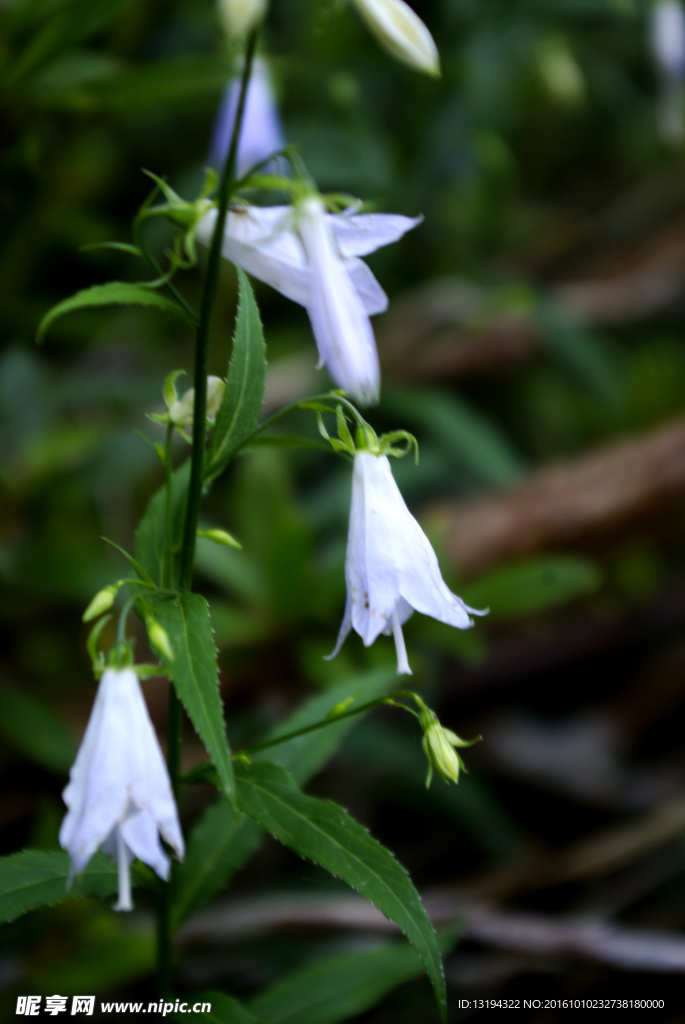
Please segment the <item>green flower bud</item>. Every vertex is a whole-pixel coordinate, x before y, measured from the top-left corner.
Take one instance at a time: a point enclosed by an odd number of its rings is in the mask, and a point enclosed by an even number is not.
[[[241,549],[242,545],[226,531],[219,529],[199,529],[197,532],[197,537],[207,539],[224,546]]]
[[[218,14],[223,28],[229,39],[244,38],[253,30],[264,17],[268,6],[267,0],[218,0]]]
[[[458,782],[460,770],[467,770],[461,758],[456,752],[456,747],[468,747],[479,741],[480,737],[470,741],[463,740],[451,730],[442,726],[437,717],[430,709],[424,707],[420,719],[424,732],[422,744],[428,761],[428,770],[426,782],[426,788],[430,786],[432,778],[433,768],[447,782],[451,781]]]
[[[195,392],[193,387],[186,391],[182,397],[174,402],[169,408],[169,419],[178,427],[190,426],[193,421]],[[225,384],[221,378],[210,375],[207,379],[207,422],[211,424],[215,422],[222,401]]]
[[[145,622],[148,638],[151,644],[163,657],[169,661],[174,661],[175,655],[167,632],[162,626],[152,615],[148,614],[145,618]]]
[[[112,607],[118,591],[118,584],[113,584],[104,588],[96,594],[83,614],[82,619],[83,622],[89,622],[97,618]]]

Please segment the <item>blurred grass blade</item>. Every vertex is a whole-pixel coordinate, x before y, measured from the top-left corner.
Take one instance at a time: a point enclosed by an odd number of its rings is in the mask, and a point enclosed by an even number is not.
[[[213,1024],[264,1024],[236,1000],[226,994],[215,991],[211,991],[196,997],[195,1002],[211,1004],[211,1011],[202,1015],[202,1019]]]
[[[56,10],[52,9],[40,30],[35,25],[29,42],[7,74],[7,85],[14,84],[23,77],[33,74],[76,46],[112,18],[123,4],[124,0],[64,0]]]
[[[455,395],[436,389],[407,389],[394,387],[386,389],[383,401],[384,409],[401,419],[418,424],[445,451],[455,458],[481,482],[491,486],[504,487],[517,483],[525,473],[525,462],[496,423]]]
[[[167,671],[184,706],[217,771],[224,793],[230,802],[235,802],[235,789],[231,757],[225,730],[223,708],[219,691],[217,657],[207,599],[198,594],[184,592],[171,598],[153,593],[146,597],[146,603],[159,623],[167,632],[175,658],[167,664]]]
[[[190,835],[185,861],[177,867],[175,896],[172,912],[173,927],[178,927],[192,912],[222,889],[233,875],[259,847],[264,837],[263,830],[250,818],[237,822],[228,801],[221,799],[208,808]],[[299,784],[303,785],[322,768],[358,719],[348,718],[254,755],[256,760],[271,760],[290,770]],[[300,729],[323,719],[332,709],[352,695],[360,705],[379,696],[394,685],[396,678],[394,670],[382,670],[347,682],[316,696],[300,707],[267,738]]]
[[[293,851],[325,869],[357,890],[387,917],[398,925],[418,954],[431,981],[442,1019],[446,1021],[446,992],[441,957],[436,935],[418,894],[406,871],[388,850],[378,842],[338,804],[304,795],[298,788],[292,776],[277,765],[265,763],[237,763],[236,780],[239,804],[242,810]]]
[[[329,958],[286,975],[252,1001],[250,1008],[264,1024],[334,1024],[351,1019],[375,1006],[390,992],[398,986],[422,974],[424,967],[412,947],[395,943],[364,953]],[[454,933],[450,932],[450,942],[440,945],[453,945]]]
[[[245,273],[238,267],[239,291],[239,303],[231,358],[225,390],[210,443],[206,461],[206,477],[216,476],[226,465],[237,448],[256,428],[263,402],[266,371],[266,351],[259,312],[250,283]]]
[[[462,586],[461,591],[464,601],[472,607],[489,607],[492,617],[515,617],[524,616],[566,603],[575,598],[597,591],[602,584],[602,576],[596,565],[589,560],[578,556],[557,555],[540,557],[499,567],[476,581]]]
[[[543,337],[550,353],[599,399],[611,407],[620,407],[623,394],[621,365],[604,339],[582,326],[567,309],[549,300],[544,300],[537,303],[535,310],[539,322],[543,329]]]
[[[0,682],[0,703],[2,710],[0,717],[0,733],[9,745],[35,762],[53,771],[66,774],[73,763],[77,749],[76,744],[66,728],[50,708],[32,695]]]
[[[78,292],[54,306],[42,319],[37,330],[37,341],[42,341],[51,324],[58,318],[66,314],[83,309],[111,305],[139,305],[156,308],[163,312],[172,313],[192,322],[181,305],[153,290],[138,284],[114,281],[101,285],[96,285]]]

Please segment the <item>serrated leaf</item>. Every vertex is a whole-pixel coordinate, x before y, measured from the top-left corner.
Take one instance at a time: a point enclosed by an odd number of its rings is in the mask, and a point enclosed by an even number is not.
[[[51,324],[59,317],[81,309],[112,305],[139,305],[156,308],[163,312],[172,313],[185,319],[189,319],[182,306],[152,289],[137,284],[124,282],[109,282],[102,285],[97,285],[81,291],[57,304],[42,318],[37,331],[37,341],[42,341]]]
[[[387,917],[398,925],[418,954],[431,980],[442,1018],[446,1019],[446,993],[441,957],[434,929],[421,903],[419,895],[405,870],[388,850],[373,838],[365,828],[349,816],[343,808],[331,801],[310,797],[300,791],[291,775],[277,765],[265,763],[236,763],[235,770],[238,802],[241,809],[285,845],[301,856],[321,866],[334,876],[342,879],[362,894]]]
[[[217,1024],[263,1024],[257,1018],[236,1000],[223,993],[212,991],[196,997],[196,1002],[211,1004],[211,1012],[202,1014],[202,1019]]]
[[[239,289],[239,301],[231,360],[222,402],[212,435],[206,461],[206,476],[210,478],[217,475],[228,462],[241,443],[252,434],[257,426],[263,402],[266,371],[266,351],[259,313],[252,289],[246,274],[238,267]]]
[[[396,987],[422,973],[423,967],[419,958],[412,948],[405,945],[394,944],[386,947],[355,955],[336,956],[292,972],[282,978],[251,1002],[250,1008],[264,1024],[336,1024],[356,1016],[373,1007]]]
[[[235,802],[235,788],[230,751],[226,735],[224,718],[218,683],[217,655],[207,601],[199,594],[184,592],[171,598],[152,593],[145,600],[160,625],[167,631],[175,656],[174,660],[167,663],[167,671],[182,702],[217,771],[224,793],[230,802]]]
[[[80,877],[75,879],[68,892],[67,885],[70,873],[70,863],[68,854],[61,852],[49,852],[26,850],[0,859],[0,921],[9,922],[27,912],[40,907],[53,905],[71,898],[94,896],[104,899],[116,892],[118,886],[117,869],[101,854],[95,854]]]
[[[207,810],[189,836],[186,858],[177,868],[175,879],[176,886],[172,917],[173,926],[178,927],[198,907],[219,892],[260,846],[264,837],[263,830],[248,817],[238,823],[226,799],[220,799]],[[254,759],[271,760],[290,770],[300,785],[304,785],[330,758],[344,737],[358,719],[348,718],[256,754]],[[352,695],[360,705],[389,690],[397,680],[394,670],[382,670],[360,677],[317,695],[300,707],[267,738],[296,731],[321,720],[339,703]]]
[[[135,552],[137,560],[143,568],[158,585],[162,585],[166,547],[167,522],[166,515],[166,489],[163,485],[150,500],[135,536]],[[172,516],[173,528],[172,549],[176,548],[180,539],[190,472],[189,459],[181,468],[172,474]],[[176,551],[174,557],[174,563],[179,555]],[[170,576],[175,579],[175,571]]]

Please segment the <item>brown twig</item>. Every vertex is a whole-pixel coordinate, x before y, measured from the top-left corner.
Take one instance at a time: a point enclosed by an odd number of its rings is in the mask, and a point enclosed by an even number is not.
[[[522,484],[505,492],[472,501],[443,503],[428,511],[423,520],[444,534],[446,552],[463,571],[471,573],[492,565],[539,551],[581,542],[670,504],[685,495],[685,420],[680,420],[644,435],[611,444],[580,458],[538,471]]]

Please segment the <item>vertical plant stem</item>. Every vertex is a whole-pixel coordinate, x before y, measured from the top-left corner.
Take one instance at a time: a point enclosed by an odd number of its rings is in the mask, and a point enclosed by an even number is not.
[[[169,881],[160,895],[158,921],[158,955],[157,962],[159,994],[165,999],[170,995],[172,986],[172,953],[171,910],[174,888],[173,884],[174,864],[172,859]],[[167,740],[167,762],[174,798],[178,802],[182,739],[182,707],[171,682],[168,695]],[[168,424],[165,443],[165,496],[166,532],[162,579],[162,586],[172,588],[175,584],[173,562],[173,504],[171,456],[174,426]]]
[[[250,35],[247,45],[239,100],[231,143],[221,176],[218,193],[218,212],[210,248],[199,322],[196,338],[194,376],[194,411],[191,471],[181,552],[180,587],[190,588],[195,548],[196,533],[202,494],[206,427],[207,379],[211,317],[219,280],[222,244],[230,197],[235,184],[236,157],[245,104],[246,95],[256,46],[257,31]]]
[[[164,559],[163,563],[162,586],[166,588],[172,588],[174,584],[173,559],[173,504],[172,481],[172,467],[171,462],[173,433],[174,429],[173,424],[168,423],[165,442],[165,497],[166,529]]]
[[[195,347],[193,440],[191,458],[191,470],[183,532],[178,585],[188,590],[191,582],[197,528],[203,485],[207,395],[207,377],[212,310],[218,286],[221,260],[221,251],[229,201],[235,184],[236,154],[258,34],[255,30],[248,39],[239,100],[231,143],[219,183],[217,219],[211,242]],[[174,888],[174,873],[172,861],[170,878],[161,895],[159,904],[157,969],[160,994],[164,998],[172,992],[172,953],[171,910]],[[180,779],[182,709],[174,688],[171,684],[169,690],[167,733],[167,760],[172,789],[177,800]],[[173,588],[173,506],[171,460],[171,444],[172,430],[171,425],[167,433],[166,450],[166,505],[167,543],[164,562],[167,585]]]

